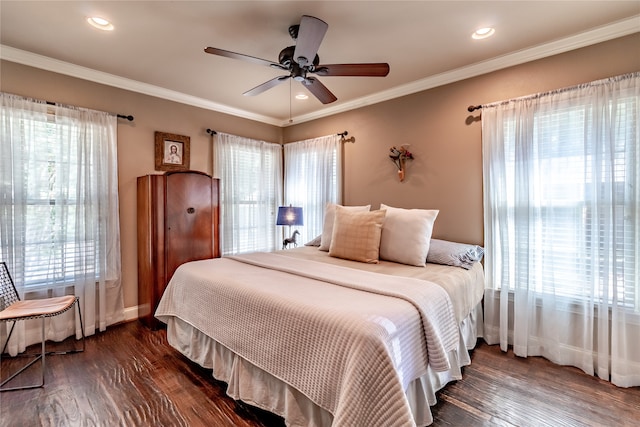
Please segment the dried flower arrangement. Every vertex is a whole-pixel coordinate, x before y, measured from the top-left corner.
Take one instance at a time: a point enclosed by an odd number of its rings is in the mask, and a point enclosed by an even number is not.
[[[404,180],[405,174],[405,160],[411,160],[414,158],[412,153],[408,151],[407,147],[410,145],[406,144],[402,144],[399,149],[395,146],[391,147],[389,156],[394,163],[398,169],[398,175],[401,182]]]

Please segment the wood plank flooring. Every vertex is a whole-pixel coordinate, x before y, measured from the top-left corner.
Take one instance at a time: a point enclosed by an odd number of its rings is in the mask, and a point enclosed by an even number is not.
[[[165,330],[151,331],[136,321],[110,327],[107,331],[88,338],[85,353],[47,356],[46,386],[38,389],[0,393],[0,426],[98,426],[281,427],[285,424],[281,418],[244,404],[238,404],[225,395],[225,384],[212,379],[210,372],[189,361],[168,345]],[[511,352],[503,353],[496,347],[480,343],[472,355],[472,365],[465,368],[463,380],[448,385],[438,393],[438,404],[432,408],[435,426],[640,426],[640,388],[619,388],[597,378],[589,376],[574,368],[557,366],[541,358],[517,358]],[[2,358],[1,378],[18,363],[25,363],[25,358]],[[24,375],[33,377],[37,370],[32,366]],[[70,345],[66,342],[52,346]]]

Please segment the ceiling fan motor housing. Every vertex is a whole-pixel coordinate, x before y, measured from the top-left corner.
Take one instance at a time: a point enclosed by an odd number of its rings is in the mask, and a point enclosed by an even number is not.
[[[298,36],[299,28],[300,27],[299,24],[295,24],[297,25],[291,25],[288,30],[289,34],[293,40],[297,40]]]
[[[281,51],[278,58],[279,63],[285,67],[290,68],[294,58],[293,58],[295,50],[295,46],[288,46]],[[300,64],[306,67],[311,70],[319,64],[320,60],[318,55],[316,53],[314,60],[312,64]]]

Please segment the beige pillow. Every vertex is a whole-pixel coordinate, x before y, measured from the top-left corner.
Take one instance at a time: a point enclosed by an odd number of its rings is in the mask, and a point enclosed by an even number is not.
[[[381,210],[368,212],[348,210],[338,205],[336,208],[332,239],[330,244],[329,255],[335,257],[369,263],[378,263],[379,255],[379,250],[382,225],[386,212]]]
[[[330,246],[333,232],[334,223],[336,207],[341,205],[330,203],[325,206],[324,214],[323,231],[321,237],[321,242],[318,250],[329,251]],[[354,211],[369,211],[370,205],[364,206],[340,206],[346,209]]]
[[[425,266],[429,250],[433,226],[439,211],[435,210],[409,209],[396,208],[381,204],[380,209],[387,212],[383,224],[380,246],[380,259],[416,266]]]

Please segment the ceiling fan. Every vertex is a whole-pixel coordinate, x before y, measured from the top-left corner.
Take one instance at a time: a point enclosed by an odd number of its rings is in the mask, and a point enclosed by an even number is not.
[[[276,77],[251,89],[242,95],[255,96],[286,81],[290,78],[302,83],[321,103],[326,104],[336,101],[336,96],[316,78],[307,74],[315,74],[321,76],[354,76],[383,77],[389,74],[389,65],[385,63],[327,64],[319,64],[319,58],[317,52],[328,28],[328,24],[320,19],[311,16],[303,15],[299,25],[293,25],[289,27],[289,34],[295,42],[295,46],[288,46],[281,51],[277,63],[267,60],[212,47],[206,47],[205,52],[211,54],[242,60],[283,70],[290,74]]]

